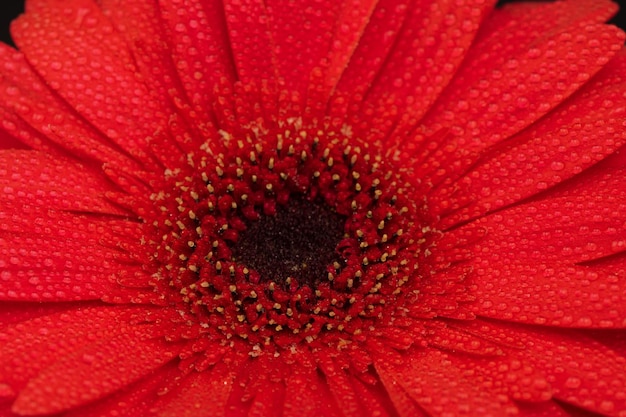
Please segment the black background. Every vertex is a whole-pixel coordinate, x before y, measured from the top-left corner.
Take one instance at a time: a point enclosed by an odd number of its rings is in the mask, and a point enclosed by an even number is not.
[[[14,19],[18,15],[23,12],[23,8],[24,0],[0,0],[2,3],[0,6],[0,41],[7,43],[11,43],[9,33],[9,25],[10,21]]]
[[[23,11],[24,0],[0,0],[2,3],[0,6],[0,40],[11,44],[9,32],[9,22]],[[621,7],[620,13],[611,22],[626,30],[626,0],[618,0],[616,1]],[[519,1],[517,0],[500,0],[499,4],[509,3],[513,1]]]

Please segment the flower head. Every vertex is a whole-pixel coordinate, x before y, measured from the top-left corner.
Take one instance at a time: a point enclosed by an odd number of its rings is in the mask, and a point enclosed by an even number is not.
[[[604,23],[617,9],[609,0],[581,0],[513,4],[496,9],[492,0],[267,1],[159,0],[28,0],[26,13],[12,25],[18,50],[0,44],[0,271],[0,416],[50,415],[92,417],[117,416],[505,416],[626,415],[626,260],[624,157],[619,150],[626,142],[626,58],[623,32]]]

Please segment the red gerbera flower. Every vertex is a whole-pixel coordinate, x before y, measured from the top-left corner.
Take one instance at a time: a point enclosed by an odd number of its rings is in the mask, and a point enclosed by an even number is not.
[[[57,415],[77,417],[126,416],[194,417],[225,416],[503,416],[626,415],[626,195],[624,160],[618,150],[626,141],[626,57],[623,33],[604,23],[617,9],[609,0],[582,0],[514,4],[494,10],[494,0],[291,0],[28,0],[26,12],[11,27],[20,51],[0,44],[0,112],[3,148],[0,152],[0,416]]]

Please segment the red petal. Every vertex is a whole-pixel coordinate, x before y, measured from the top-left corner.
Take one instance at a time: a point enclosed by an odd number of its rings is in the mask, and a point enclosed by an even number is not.
[[[465,1],[460,4],[453,1],[439,1],[421,0],[410,6],[406,20],[391,52],[367,95],[363,118],[369,126],[376,126],[378,130],[386,132],[393,127],[404,135],[407,129],[415,126],[453,77],[469,48],[483,19],[493,8],[494,1],[476,0]],[[370,63],[366,63],[364,68],[369,70]],[[389,137],[394,137],[395,133],[389,133]]]
[[[183,100],[191,102],[193,111],[198,115],[194,117],[199,124],[211,123],[214,117],[211,111],[220,98],[216,86],[223,85],[232,86],[237,76],[234,67],[229,46],[228,32],[225,25],[224,12],[221,2],[196,0],[159,0],[159,8],[165,25],[170,47],[169,53],[175,65],[178,78],[186,96]]]
[[[265,81],[280,84],[280,88],[291,94],[303,97],[306,92],[314,71],[326,71],[321,80],[320,92],[322,101],[326,98],[338,80],[355,48],[358,40],[373,9],[375,0],[348,2],[325,1],[313,3],[298,0],[294,2],[271,1],[263,3],[254,1],[242,2],[226,2],[225,8],[232,47],[239,79],[246,83],[253,83],[260,87]]]
[[[177,389],[166,396],[155,404],[156,414],[161,417],[203,417],[210,416],[219,417],[228,415],[227,402],[232,389],[237,369],[221,362],[209,370],[191,374],[184,378]]]
[[[447,321],[448,327],[460,329],[476,338],[482,339],[490,342],[500,349],[499,355],[485,356],[468,355],[461,352],[453,351],[449,358],[453,364],[467,374],[472,375],[476,384],[482,384],[495,393],[503,394],[512,399],[526,401],[546,401],[552,397],[553,390],[542,370],[531,367],[518,357],[528,347],[519,340],[515,331],[499,324],[494,324],[488,321],[478,319],[465,321]]]
[[[483,338],[474,335],[474,334],[457,329],[455,329],[453,325],[449,325],[445,322],[432,320],[425,324],[429,334],[428,341],[429,345],[444,350],[451,351],[457,353],[468,353],[477,357],[482,356],[491,356],[502,355],[502,351],[501,347]]]
[[[522,350],[526,345],[515,339],[515,335],[498,325],[481,319],[474,319],[476,320],[454,321],[450,320],[446,322],[449,327],[460,329],[477,337],[479,337],[500,346],[508,351],[513,350]]]
[[[63,155],[62,147],[82,156],[86,156],[95,160],[127,166],[132,164],[128,157],[113,149],[107,139],[95,129],[75,114],[73,110],[57,96],[48,90],[48,88],[27,62],[22,54],[0,43],[0,58],[5,64],[0,69],[0,113],[2,117],[2,128],[33,148],[44,151],[52,155]]]
[[[382,389],[380,381],[375,385],[365,383],[355,377],[351,378],[351,384],[366,412],[363,416],[380,417],[385,417],[396,416],[395,409],[389,402],[388,396]],[[417,417],[419,416],[413,415],[413,417]]]
[[[457,355],[455,351],[450,357],[451,362],[466,374],[471,376],[475,384],[486,387],[494,396],[503,395],[511,399],[523,401],[546,401],[552,399],[553,389],[541,369],[536,369],[526,364],[518,358],[511,359],[506,356],[494,358],[480,358],[469,355]]]
[[[367,415],[367,411],[364,406],[360,401],[351,383],[352,378],[347,374],[350,372],[340,368],[326,352],[319,352],[318,357],[318,361],[319,367],[325,378],[333,399],[345,417],[357,417]]]
[[[548,402],[532,403],[524,403],[522,402],[518,403],[518,407],[520,410],[520,417],[572,417],[571,414],[566,412],[553,401]]]
[[[479,40],[472,48],[471,53],[450,85],[422,122],[428,130],[434,132],[445,129],[451,133],[434,149],[423,149],[421,159],[427,158],[422,167],[435,183],[454,177],[471,165],[483,149],[520,131],[539,119],[574,92],[604,66],[623,46],[624,34],[615,27],[591,22],[597,20],[598,11],[586,9],[588,1],[553,3],[567,6],[547,6],[546,20],[537,19],[535,12],[528,16],[544,25],[552,21],[549,15],[559,16],[562,7],[579,8],[591,14],[578,21],[567,21],[554,31],[529,34],[527,26],[519,26],[515,29],[506,26],[488,36],[485,46]],[[603,9],[601,16],[605,16],[616,7],[611,3],[602,1]],[[507,40],[514,45],[512,52],[503,48],[503,42]],[[536,12],[541,13],[544,4],[536,3]],[[511,21],[511,26],[518,26]]]
[[[167,99],[171,89],[179,87],[177,83],[178,79],[171,51],[167,42],[161,22],[161,11],[156,1],[128,0],[99,0],[98,3],[104,15],[108,17],[111,23],[125,40],[126,45],[132,55],[144,82],[150,91],[163,100]]]
[[[421,407],[434,417],[447,415],[486,416],[500,417],[515,414],[515,407],[505,398],[499,397],[485,388],[477,385],[473,380],[467,377],[451,363],[446,355],[436,350],[413,351],[407,357],[405,363],[399,366],[394,366],[381,360],[376,361],[375,366],[377,371],[387,386],[391,383],[400,385]]]
[[[97,300],[103,298],[103,296],[115,290],[117,286],[108,279],[107,275],[112,274],[114,270],[109,270],[103,273],[101,268],[89,268],[86,272],[66,271],[53,271],[47,269],[33,269],[13,271],[7,270],[2,272],[0,287],[0,301],[28,301],[45,302]],[[50,254],[44,251],[39,251],[40,256],[46,256]],[[5,249],[1,248],[0,252],[4,256]]]
[[[535,124],[500,146],[494,148],[460,180],[437,190],[437,195],[430,197],[430,202],[438,207],[438,211],[443,214],[455,210],[448,218],[444,219],[442,227],[447,227],[515,202],[539,192],[584,170],[613,152],[626,141],[625,102],[623,92],[626,87],[626,53],[622,52],[615,57],[604,69],[569,100]]]
[[[626,333],[622,330],[617,330],[612,329],[608,330],[600,330],[591,334],[589,336],[609,347],[619,355],[626,358]]]
[[[102,132],[144,163],[149,162],[146,152],[147,139],[168,121],[169,110],[162,99],[151,93],[141,81],[125,42],[103,15],[100,9],[90,0],[72,0],[63,2],[40,0],[36,10],[30,10],[12,23],[13,37],[29,61],[51,86],[84,117]]]
[[[611,350],[579,333],[556,332],[552,329],[531,329],[510,326],[511,334],[526,345],[526,349],[520,351],[516,360],[543,373],[552,386],[555,398],[601,414],[616,415],[621,411],[626,410],[626,399],[623,394],[626,390],[626,375],[623,370],[626,365],[626,358],[617,355]]]
[[[401,30],[403,23],[410,11],[409,0],[380,0],[359,40],[358,45],[341,77],[334,93],[333,100],[332,112],[343,119],[348,114],[358,110],[366,92],[370,87],[377,74],[385,63],[385,59],[389,54]]]
[[[32,205],[21,202],[15,203],[10,200],[0,201],[0,235],[7,237],[20,234],[27,234],[31,236],[60,237],[65,237],[93,245],[98,242],[100,237],[105,237],[109,235],[108,226],[113,223],[97,216],[88,216],[49,209],[45,209],[38,205]]]
[[[22,142],[18,139],[12,135],[5,131],[0,128],[0,150],[11,149],[27,149],[28,147]],[[6,122],[7,117],[1,117],[2,113],[0,113],[0,119],[4,122]]]
[[[397,413],[402,417],[430,417],[427,413],[417,406],[417,404],[400,385],[396,383],[392,376],[384,372],[379,374],[382,383],[392,401]]]
[[[215,39],[206,39],[208,31],[221,38],[222,34],[213,32],[215,28],[226,28],[218,15],[213,16],[207,8],[207,16],[192,1],[187,8],[179,2],[157,1],[129,0],[101,0],[100,6],[107,17],[124,38],[129,49],[132,53],[143,81],[154,96],[165,102],[170,98],[171,104],[177,108],[177,114],[171,115],[168,124],[171,131],[160,131],[154,134],[150,142],[155,156],[162,160],[176,156],[177,152],[169,154],[174,141],[187,153],[194,151],[209,137],[215,137],[219,134],[213,125],[211,110],[217,100],[215,86],[226,76],[232,83],[233,71],[228,64],[229,55],[216,52],[221,48]],[[178,129],[183,118],[185,125],[182,134]],[[217,7],[204,2],[206,8]],[[198,19],[203,22],[202,28],[197,25]],[[195,10],[198,14],[197,19],[193,15]],[[207,18],[212,20],[207,24]]]
[[[104,194],[112,189],[102,176],[96,176],[86,167],[63,158],[53,157],[38,152],[13,150],[11,151],[0,151],[0,197],[2,201],[10,200],[16,203],[25,203],[36,204],[49,209],[59,209],[93,213],[124,214],[118,208],[113,206],[104,198]]]
[[[280,382],[267,381],[262,392],[259,392],[255,397],[247,414],[248,417],[262,417],[279,414],[282,414],[282,411],[284,403],[286,390],[284,384]]]
[[[0,318],[0,332],[4,331],[6,327],[13,324],[30,320],[39,317],[65,311],[76,306],[72,303],[41,303],[19,302],[10,303],[8,302],[3,302],[0,309],[1,313]]]
[[[277,0],[265,1],[268,15],[268,24],[274,44],[279,74],[284,81],[286,90],[304,93],[313,69],[331,64],[339,64],[338,73],[332,74],[332,79],[336,79],[345,65],[345,62],[350,56],[360,33],[372,9],[372,0],[358,2],[357,8],[350,1],[338,1],[326,0],[314,3],[303,0],[288,2]]]
[[[82,405],[105,396],[128,385],[159,368],[175,356],[175,350],[161,341],[143,340],[133,333],[119,335],[112,339],[89,346],[84,350],[73,355],[65,356],[40,372],[36,377],[30,380],[26,386],[19,394],[13,406],[13,412],[20,414],[45,414],[59,412]]]
[[[71,410],[64,413],[62,417],[101,417],[105,416],[118,417],[154,417],[153,409],[154,403],[158,397],[172,385],[177,378],[180,378],[181,372],[177,367],[175,361],[171,361],[143,378],[139,381],[124,388],[107,397],[92,403]]]
[[[604,328],[608,327],[621,328],[626,327],[624,300],[626,300],[626,293],[618,276],[599,273],[584,267],[562,267],[558,270],[542,267],[537,268],[521,262],[503,267],[497,272],[491,271],[492,275],[481,276],[475,281],[477,286],[477,301],[471,308],[478,315],[506,320],[553,326],[591,328]]]
[[[286,390],[284,409],[284,417],[316,417],[320,416],[337,417],[342,415],[337,405],[332,399],[327,383],[317,371],[316,369],[305,363],[296,362],[292,367],[292,370],[285,380]]]
[[[121,333],[127,333],[135,328],[127,323],[132,315],[142,311],[134,308],[104,307],[83,306],[84,308],[58,312],[55,304],[50,307],[47,315],[11,325],[2,330],[0,334],[0,373],[3,382],[7,383],[17,390],[21,389],[28,380],[38,374],[40,370],[51,365],[62,357],[78,352],[99,340],[107,340]]]
[[[485,227],[488,231],[487,240],[477,244],[482,248],[488,247],[497,252],[500,259],[532,259],[536,264],[549,263],[573,264],[592,260],[624,251],[626,244],[621,228],[626,216],[625,212],[626,190],[623,185],[623,179],[626,174],[626,169],[606,172],[604,176],[588,186],[581,186],[570,192],[561,195],[505,210],[476,221],[472,227]]]
[[[590,264],[583,266],[577,264],[623,251],[626,244],[622,231],[624,219],[626,194],[623,188],[624,171],[614,170],[570,190],[564,191],[556,197],[539,201],[497,213],[446,235],[444,239],[454,239],[466,229],[484,228],[487,232],[485,238],[476,244],[472,264],[475,272],[473,279],[477,300],[470,308],[478,315],[516,321],[563,326],[588,327],[626,327],[626,287],[619,277],[619,268]]]
[[[385,3],[385,1],[373,0],[349,0],[342,2],[337,2],[342,4],[336,17],[333,22],[335,32],[328,48],[329,49],[325,57],[322,53],[320,61],[324,64],[323,68],[326,72],[324,85],[326,94],[323,96],[324,102],[328,97],[328,93],[335,88],[341,76],[348,66],[356,49],[359,45],[376,7]],[[334,6],[335,2],[329,2]],[[326,25],[321,24],[322,27]]]
[[[262,1],[256,0],[235,1],[231,0],[225,0],[224,7],[229,39],[232,50],[232,57],[236,66],[237,78],[245,84],[255,84],[260,87],[265,82],[274,85],[277,81],[278,73],[273,40],[269,32],[267,11]]]
[[[21,300],[52,301],[99,299],[117,286],[112,278],[121,270],[131,274],[137,269],[130,263],[120,264],[122,253],[119,248],[103,246],[100,240],[110,235],[107,222],[93,217],[75,215],[27,205],[23,202],[6,199],[0,204],[0,266],[2,270],[0,276],[0,299],[17,301]]]
[[[561,2],[546,3],[539,5],[534,2],[519,2],[506,4],[496,10],[489,20],[484,23],[479,35],[480,42],[484,45],[502,44],[506,51],[511,51],[525,49],[536,41],[537,36],[548,33],[556,33],[563,27],[577,23],[582,24],[607,22],[617,11],[618,5],[607,0],[568,0]],[[496,33],[503,36],[499,38],[494,37]],[[522,32],[525,28],[527,32],[525,37]]]

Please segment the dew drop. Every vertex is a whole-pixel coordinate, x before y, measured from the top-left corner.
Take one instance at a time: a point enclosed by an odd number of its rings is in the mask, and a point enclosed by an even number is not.
[[[565,386],[568,388],[572,389],[576,389],[580,387],[582,382],[581,381],[579,378],[573,377],[569,377],[565,382]]]
[[[552,170],[556,171],[560,171],[564,169],[565,166],[562,162],[558,161],[553,161],[551,164],[551,166]]]

